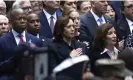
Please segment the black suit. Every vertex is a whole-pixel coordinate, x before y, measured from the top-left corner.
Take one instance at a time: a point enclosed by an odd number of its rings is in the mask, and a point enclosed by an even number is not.
[[[121,18],[118,22],[118,37],[120,40],[124,38],[125,40],[129,34],[131,34],[130,28],[127,21],[125,17],[121,17]]]
[[[98,25],[94,17],[91,12],[89,12],[83,15],[81,15],[80,20],[81,24],[80,22],[81,26],[80,24],[80,36],[79,37],[81,41],[86,41],[92,43],[93,39],[94,40],[96,33],[96,32]],[[111,19],[106,16],[104,16],[106,23],[110,23],[114,24],[114,23]],[[90,45],[91,47],[91,44]]]
[[[104,58],[109,58],[111,57],[107,54],[109,53],[104,52],[106,53],[100,54],[103,50],[97,49],[90,49],[90,53],[89,57],[90,57],[91,68],[91,72],[93,72],[95,74],[93,75],[100,76],[99,72],[97,70],[96,72],[96,68],[95,64],[96,60]]]
[[[48,21],[44,12],[42,11],[40,14],[40,20],[41,26],[40,27],[40,31],[39,35],[47,38],[53,38],[53,34],[49,25]],[[58,14],[57,17],[58,19]]]
[[[70,53],[73,49],[82,48],[82,52],[83,54],[87,54],[87,48],[85,44],[77,41],[75,39],[74,42],[73,40],[71,45],[70,47],[67,43],[63,42],[65,41],[59,42],[54,41],[49,47],[49,65],[50,71],[55,67],[58,65],[64,60],[70,57],[69,55]],[[75,72],[75,76],[77,74],[78,75],[80,70],[79,71],[76,69],[72,70]],[[69,75],[72,74],[73,75],[71,72]],[[78,77],[80,76],[76,76]]]

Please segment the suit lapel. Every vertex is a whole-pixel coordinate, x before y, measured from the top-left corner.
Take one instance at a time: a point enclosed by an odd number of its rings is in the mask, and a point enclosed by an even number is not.
[[[68,48],[65,48],[68,46],[63,44],[65,43],[60,42],[62,43],[58,43],[57,48],[59,49],[57,49],[60,55],[64,58],[67,58],[65,57],[69,56],[70,51],[66,49]]]
[[[127,19],[124,19],[122,18],[119,24],[120,26],[119,27],[122,31],[126,39],[126,35],[127,37],[130,33],[131,34],[129,26],[126,20]]]
[[[94,17],[90,11],[87,15],[88,16],[87,25],[91,25],[88,27],[91,29],[89,29],[93,36],[92,37],[97,34],[96,33],[96,32],[98,25]]]
[[[9,42],[11,42],[11,45],[14,45],[12,46],[13,47],[13,46],[17,46],[16,40],[15,39],[14,35],[13,34],[12,31],[10,31],[8,36]],[[12,41],[12,42],[11,41]]]
[[[101,54],[101,58],[110,58],[110,57],[106,51],[105,53]]]
[[[41,25],[40,30],[40,35],[45,37],[49,38],[53,37],[53,35],[50,27],[47,19],[46,16],[43,11],[40,13],[40,21]]]

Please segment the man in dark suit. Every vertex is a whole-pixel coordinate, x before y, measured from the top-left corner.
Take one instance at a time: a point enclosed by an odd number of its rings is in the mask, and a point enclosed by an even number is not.
[[[52,39],[49,39],[45,37],[39,35],[40,27],[40,23],[39,16],[37,14],[33,13],[32,13],[28,15],[27,18],[27,29],[26,29],[28,33],[32,34],[33,35],[42,40],[42,41],[44,45],[42,46],[46,46],[50,43],[48,42],[52,42]]]
[[[41,27],[39,35],[40,33],[40,35],[45,37],[48,38],[53,38],[53,32],[54,26],[56,22],[57,18],[57,14],[56,11],[59,7],[59,1],[53,1],[55,0],[51,1],[43,1],[43,9],[41,13],[40,14],[40,19]]]
[[[101,24],[108,23],[113,23],[111,19],[103,15],[107,10],[107,6],[108,4],[106,0],[102,0],[104,1],[91,1],[92,8],[87,14],[81,15],[80,20],[81,21],[80,36],[79,36],[81,41],[85,41],[89,42],[89,46],[93,45],[92,44],[93,39],[94,40],[96,33],[96,31],[99,25],[100,27]]]
[[[23,43],[26,42],[35,44],[37,46],[42,46],[42,45],[41,41],[34,36],[30,34],[25,31],[26,27],[26,16],[23,10],[19,8],[17,9],[13,9],[11,12],[10,21],[12,26],[12,30],[8,33],[4,35],[0,38],[0,63],[4,62],[4,61],[9,59],[9,58],[13,56],[14,50],[17,45],[18,47],[18,45]],[[4,74],[0,75],[0,77],[6,76],[4,77],[6,77],[5,80],[13,80],[11,79],[15,80],[16,67],[15,65],[17,64],[13,63],[12,62],[13,67],[9,68],[11,69],[9,70]],[[7,65],[2,65],[5,66]]]
[[[122,38],[126,39],[128,35],[132,33],[133,29],[133,2],[131,1],[122,1],[121,8],[121,12],[122,10],[123,17],[121,17],[121,18],[118,22],[118,26],[119,30],[118,28],[119,34],[118,33],[119,36],[118,35],[119,38],[120,39],[124,39]]]

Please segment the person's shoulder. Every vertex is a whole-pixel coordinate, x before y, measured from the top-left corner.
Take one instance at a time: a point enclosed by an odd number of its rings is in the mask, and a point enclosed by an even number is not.
[[[84,13],[86,14],[82,14],[81,13],[80,18],[83,19],[87,18],[87,14],[90,14],[88,13]]]
[[[11,36],[11,32],[9,32],[5,34],[0,37],[0,41],[2,40],[6,41],[4,40],[8,39],[8,37],[14,37],[12,36]]]

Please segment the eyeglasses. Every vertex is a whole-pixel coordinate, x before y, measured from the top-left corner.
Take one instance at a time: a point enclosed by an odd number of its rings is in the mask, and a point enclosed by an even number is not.
[[[129,8],[133,8],[133,4],[126,6],[125,7]]]

